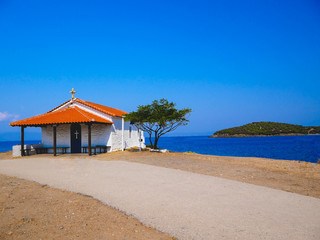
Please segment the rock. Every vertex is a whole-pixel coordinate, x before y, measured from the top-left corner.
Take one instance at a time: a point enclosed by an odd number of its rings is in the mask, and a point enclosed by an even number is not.
[[[159,152],[163,153],[170,152],[166,149],[149,149],[150,152]]]
[[[149,149],[150,152],[159,152],[161,150],[157,149]]]

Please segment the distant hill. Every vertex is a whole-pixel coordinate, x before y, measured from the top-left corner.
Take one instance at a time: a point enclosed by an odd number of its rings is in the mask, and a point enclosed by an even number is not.
[[[320,134],[320,126],[306,127],[299,125],[290,124],[273,122],[253,122],[242,126],[230,128],[218,131],[214,133],[211,137],[240,137],[261,136],[296,135]]]

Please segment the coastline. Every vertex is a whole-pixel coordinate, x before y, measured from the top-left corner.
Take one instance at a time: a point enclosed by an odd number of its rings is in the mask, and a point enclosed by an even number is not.
[[[277,137],[279,136],[270,136],[268,137],[256,136],[221,137],[209,138],[209,135],[205,136],[182,136],[178,137],[174,136],[170,137],[163,137],[159,143],[159,147],[163,149],[168,149],[169,151],[182,152],[195,152],[200,154],[224,156],[247,157],[255,157],[276,159],[297,160],[317,163],[320,158],[320,156],[316,148],[320,143],[320,135],[287,136]],[[13,149],[10,143],[0,142],[0,151],[9,151]],[[18,140],[17,142],[18,146],[20,144]]]

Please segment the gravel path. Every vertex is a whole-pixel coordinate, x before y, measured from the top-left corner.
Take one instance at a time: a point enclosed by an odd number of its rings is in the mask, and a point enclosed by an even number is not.
[[[177,170],[135,163],[116,161],[101,161],[89,159],[76,160],[72,159],[35,159],[0,160],[0,173],[31,180],[57,188],[92,196],[104,203],[135,217],[145,224],[172,235],[180,239],[315,239],[319,239],[320,233],[320,199],[313,198],[268,188],[235,181]]]

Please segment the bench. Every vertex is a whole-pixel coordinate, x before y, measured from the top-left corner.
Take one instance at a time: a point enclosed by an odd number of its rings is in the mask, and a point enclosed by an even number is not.
[[[24,156],[26,156],[30,155],[30,152],[34,149],[24,149]]]
[[[99,153],[107,153],[107,150],[108,146],[98,145],[97,144],[96,148],[99,149]]]
[[[48,150],[51,149],[53,150],[55,148],[51,147],[44,147],[40,148],[35,148],[35,150],[37,154],[48,153]],[[64,154],[68,151],[66,150],[70,147],[56,147],[57,153],[60,150],[61,153]]]
[[[99,150],[98,154],[99,153],[106,153],[109,147],[111,146],[96,145],[98,146],[92,146],[91,149],[92,154],[97,154],[97,150]],[[33,149],[35,150],[37,154],[43,154],[48,153],[49,150],[53,150],[55,148],[51,147],[42,147],[41,148],[37,148]],[[57,153],[59,152],[63,154],[67,153],[67,149],[70,147],[56,147]],[[84,146],[83,148],[82,146],[82,153],[88,153],[88,146]],[[29,155],[32,149],[25,149],[24,151],[25,155]]]
[[[96,145],[98,146],[92,146],[91,149],[92,154],[95,154],[96,156],[97,153],[107,153],[108,146],[109,147],[111,146],[100,145]],[[82,152],[84,153],[88,153],[88,146],[84,146],[83,148],[82,146]],[[99,152],[98,151],[99,149]]]
[[[82,152],[84,153],[88,153],[88,147],[86,146],[84,147],[82,147]],[[96,148],[93,146],[91,146],[91,152],[92,154],[96,154]]]

